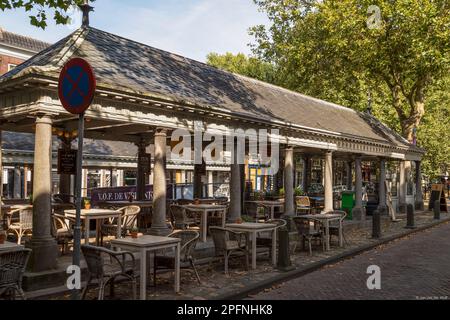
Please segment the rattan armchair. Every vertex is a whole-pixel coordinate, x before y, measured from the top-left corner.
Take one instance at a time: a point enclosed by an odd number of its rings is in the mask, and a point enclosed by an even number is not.
[[[300,196],[296,197],[296,214],[299,215],[306,214],[310,214],[312,209],[311,204],[309,197],[305,196]]]
[[[32,228],[33,226],[32,222],[33,214],[33,208],[30,206],[25,206],[21,208],[14,210],[9,213],[7,217],[8,233],[14,234],[17,238],[17,242],[20,246],[23,236],[32,232]]]
[[[228,274],[228,263],[229,259],[232,255],[239,254],[243,254],[245,258],[246,271],[248,268],[248,264],[249,254],[247,248],[247,238],[245,233],[240,233],[229,230],[224,228],[216,227],[210,227],[209,229],[211,234],[213,238],[215,249],[215,253],[216,257],[223,257],[225,266],[225,274]]]
[[[271,258],[272,250],[271,251],[272,247],[273,240],[272,242],[272,237],[268,237],[264,235],[258,235],[257,240],[257,246],[259,247],[268,248],[269,250],[269,258]],[[287,226],[287,221],[282,219],[274,219],[272,220],[268,220],[264,223],[269,224],[273,224],[277,225],[277,229],[283,227]]]
[[[116,210],[122,212],[121,217],[121,236],[124,237],[131,230],[136,226],[138,214],[139,214],[141,210],[139,206],[132,205],[124,207]],[[105,223],[103,223],[101,227],[100,242],[103,246],[103,237],[108,236],[116,236],[118,231],[118,223],[116,218],[110,219]]]
[[[25,300],[25,296],[22,287],[22,279],[27,265],[31,250],[27,249],[21,250],[4,252],[0,252],[0,296],[9,299],[15,299],[17,295],[22,299]]]
[[[294,217],[293,220],[296,226],[299,236],[299,238],[302,242],[302,246],[305,250],[305,243],[307,240],[309,247],[309,252],[312,256],[312,241],[316,240],[320,240],[322,244],[323,250],[325,252],[325,237],[322,228],[317,228],[319,229],[312,228],[310,219],[299,217]]]
[[[136,293],[137,285],[136,280],[137,276],[135,272],[136,265],[134,257],[132,253],[124,251],[114,251],[104,248],[87,245],[83,245],[81,249],[86,262],[89,274],[87,283],[82,294],[82,299],[85,299],[90,284],[95,280],[97,280],[99,289],[98,300],[104,300],[104,292],[107,285],[110,284],[110,295],[114,297],[114,283],[117,278],[124,278],[130,281],[132,285],[133,297],[132,295],[133,300],[136,300]],[[130,258],[127,262],[127,257]]]
[[[194,217],[188,215],[185,208],[183,206],[177,205],[171,205],[170,208],[170,213],[174,229],[179,229],[183,230],[198,226],[198,223]]]
[[[52,216],[53,223],[52,224],[52,232],[53,236],[56,240],[58,245],[61,245],[61,252],[63,255],[68,251],[69,243],[73,240],[74,236],[71,226],[75,224],[75,219],[67,217],[66,216],[54,213]]]
[[[334,214],[338,214],[342,215],[340,221],[332,221],[329,227],[330,243],[333,236],[337,237],[339,240],[340,232],[340,226],[342,223],[342,233],[343,239],[345,244],[348,244],[343,227],[343,223],[344,221],[347,217],[347,212],[338,210],[335,210],[327,213]]]
[[[194,272],[199,284],[201,284],[201,281],[195,265],[195,261],[192,255],[192,251],[195,250],[196,245],[200,236],[199,232],[192,230],[179,230],[181,231],[176,231],[169,235],[169,237],[181,239],[180,262],[180,269],[191,270]],[[154,255],[154,272],[153,276],[154,284],[156,287],[157,276],[157,272],[161,270],[175,270],[175,260],[173,255]]]

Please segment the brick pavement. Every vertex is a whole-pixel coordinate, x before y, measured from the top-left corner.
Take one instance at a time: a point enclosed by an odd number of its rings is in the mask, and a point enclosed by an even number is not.
[[[275,287],[275,288],[251,297],[255,299],[272,300],[276,299],[297,300],[336,300],[359,299],[369,300],[394,299],[408,300],[425,299],[450,299],[450,223],[443,225],[396,241],[337,264],[329,266],[317,271]],[[366,272],[369,265],[378,265],[381,269],[381,290],[368,290],[366,283],[369,276]]]

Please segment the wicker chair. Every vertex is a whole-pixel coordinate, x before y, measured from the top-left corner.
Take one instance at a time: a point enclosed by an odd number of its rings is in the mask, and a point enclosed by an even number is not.
[[[247,202],[245,205],[245,209],[246,215],[255,219],[255,222],[262,220],[264,221],[268,219],[269,215],[268,212],[268,208],[261,204],[259,204],[255,202]]]
[[[343,221],[347,218],[347,214],[345,211],[335,210],[337,211],[332,211],[328,213],[335,214],[339,214],[342,216],[341,217],[340,221],[332,221],[330,224],[329,228],[330,242],[333,236],[334,236],[338,238],[339,240],[339,230],[341,222],[343,227]],[[345,244],[348,245],[347,239],[346,239],[344,230],[342,230],[343,239]]]
[[[6,252],[0,252],[0,296],[4,296],[8,299],[15,299],[17,295],[22,299],[25,300],[25,296],[22,287],[22,279],[27,265],[31,250],[27,249],[22,250]]]
[[[268,248],[269,250],[269,258],[271,258],[272,252],[272,238],[270,237],[258,236],[257,239],[257,246],[259,247]],[[274,220],[269,220],[264,223],[271,224],[275,224],[277,225],[277,229],[283,227],[287,226],[287,221],[282,219],[272,219]]]
[[[8,215],[7,220],[8,218],[8,232],[17,235],[17,243],[20,245],[22,241],[22,237],[27,234],[32,232],[32,228],[33,226],[32,222],[33,214],[33,210],[31,206],[25,206],[25,207],[11,211]]]
[[[298,233],[301,241],[302,241],[302,246],[305,250],[305,241],[308,241],[310,255],[312,255],[312,240],[320,240],[323,247],[323,251],[325,251],[325,242],[323,230],[321,228],[317,229],[311,227],[311,221],[308,219],[300,217],[294,217],[293,220],[297,228]]]
[[[192,230],[179,230],[181,231],[176,231],[169,235],[169,237],[181,239],[180,264],[180,268],[183,269],[192,270],[195,274],[199,284],[201,284],[200,278],[196,268],[194,259],[192,256],[192,251],[195,250],[196,245],[200,236],[199,232]],[[175,270],[175,261],[173,255],[154,255],[154,272],[153,276],[154,284],[156,287],[157,275],[158,270]]]
[[[124,251],[113,251],[105,248],[86,245],[82,245],[81,249],[86,262],[89,274],[88,280],[82,294],[82,299],[85,299],[89,286],[93,280],[97,280],[99,288],[98,300],[104,300],[104,292],[107,285],[110,284],[110,295],[114,297],[114,283],[117,278],[124,278],[132,283],[133,296],[133,300],[136,300],[136,292],[137,287],[136,280],[137,276],[134,271],[136,266],[135,259],[132,253]],[[127,261],[127,257],[131,258],[131,260]]]
[[[136,226],[138,214],[139,214],[141,210],[139,206],[131,205],[129,206],[123,207],[117,210],[122,212],[121,219],[121,236],[123,237],[131,230]],[[116,236],[118,228],[117,219],[115,218],[110,220],[106,223],[102,224],[101,229],[100,242],[103,246],[103,236]]]
[[[189,217],[187,213],[186,214],[186,209],[179,205],[171,205],[170,208],[170,213],[174,229],[178,229],[185,230],[198,225],[198,223],[194,217]]]
[[[232,231],[224,228],[216,227],[210,227],[209,229],[211,234],[213,238],[215,249],[215,253],[216,257],[224,257],[225,269],[225,274],[228,274],[228,262],[230,257],[234,254],[244,253],[246,270],[248,270],[248,264],[249,254],[247,248],[247,238],[245,234]]]
[[[66,216],[54,213],[52,216],[53,221],[52,226],[52,234],[55,239],[60,246],[61,244],[62,256],[67,252],[70,242],[74,239],[73,231],[70,224],[75,225],[75,219],[66,217]]]
[[[311,203],[309,197],[305,196],[298,196],[300,197],[296,197],[296,214],[299,215],[306,214],[310,214],[311,212]]]

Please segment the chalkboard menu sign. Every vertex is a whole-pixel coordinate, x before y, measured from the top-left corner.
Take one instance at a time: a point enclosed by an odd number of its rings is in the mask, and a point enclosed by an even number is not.
[[[441,212],[448,212],[446,198],[445,199],[444,185],[440,184],[434,184],[436,185],[432,185],[432,187],[429,205],[429,210],[433,210],[434,208],[435,202],[439,200],[440,202],[440,208]]]
[[[75,175],[76,173],[77,150],[64,150],[60,149],[59,151],[58,149],[58,174],[60,174]]]
[[[151,154],[144,154],[139,156],[139,160],[138,163],[140,168],[144,174],[150,174],[151,172]]]

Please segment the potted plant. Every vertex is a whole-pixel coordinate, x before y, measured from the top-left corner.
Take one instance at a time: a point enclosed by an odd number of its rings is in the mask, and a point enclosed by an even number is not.
[[[137,239],[139,236],[139,231],[137,227],[133,227],[130,231],[130,234],[133,239]]]
[[[4,244],[7,238],[7,233],[4,231],[0,231],[0,244]]]
[[[86,210],[90,210],[91,208],[91,203],[89,199],[84,199],[84,207]]]

